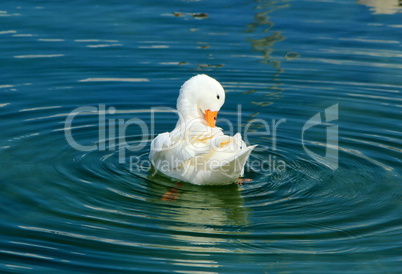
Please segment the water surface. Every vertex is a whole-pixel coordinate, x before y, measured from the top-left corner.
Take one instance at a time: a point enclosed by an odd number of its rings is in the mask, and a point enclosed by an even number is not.
[[[0,271],[16,273],[53,271],[62,272],[270,273],[340,273],[398,273],[402,271],[402,164],[402,98],[401,94],[402,78],[402,15],[397,1],[175,1],[156,3],[145,1],[100,3],[90,0],[65,3],[57,1],[4,1],[0,6],[0,36],[1,42],[0,115],[3,128],[0,133],[1,205]],[[205,73],[220,81],[228,93],[218,123],[229,133],[241,132],[250,144],[260,145],[252,154],[245,176],[253,180],[240,186],[203,187],[183,183],[178,189],[176,182],[152,174],[147,159],[150,142],[155,134],[174,129],[177,117],[173,110],[181,83],[197,73]],[[172,189],[179,194],[171,201],[163,200],[164,194]],[[319,118],[321,122],[307,129],[312,117]],[[317,156],[325,157],[327,147],[331,153],[321,162]],[[339,132],[327,140],[327,132]]]

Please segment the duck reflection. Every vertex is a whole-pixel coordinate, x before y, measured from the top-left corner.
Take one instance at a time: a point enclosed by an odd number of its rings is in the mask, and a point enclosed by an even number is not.
[[[240,193],[240,186],[235,184],[223,186],[201,186],[184,183],[174,183],[169,179],[159,175],[149,175],[149,179],[155,182],[149,186],[154,194],[153,202],[164,203],[180,208],[180,210],[167,213],[166,219],[179,221],[187,224],[191,226],[212,226],[217,227],[235,225],[246,225],[248,222],[248,211],[243,205],[243,199]]]
[[[172,232],[169,236],[179,243],[175,248],[188,252],[193,252],[212,253],[210,252],[228,253],[234,251],[227,248],[227,243],[230,243],[235,235],[248,233],[241,229],[241,228],[249,223],[248,217],[249,213],[248,209],[243,206],[243,199],[238,185],[214,186],[199,186],[186,183],[175,183],[164,177],[158,175],[148,176],[153,182],[149,186],[154,198],[151,198],[153,203],[161,203],[164,210],[160,217],[166,224],[164,228]],[[209,267],[216,267],[218,262],[212,261],[208,263]],[[166,200],[166,193],[174,193]]]

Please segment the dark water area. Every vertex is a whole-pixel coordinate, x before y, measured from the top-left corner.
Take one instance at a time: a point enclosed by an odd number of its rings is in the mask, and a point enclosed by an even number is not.
[[[402,95],[402,10],[397,1],[364,0],[356,1],[135,1],[103,2],[89,1],[3,1],[0,5],[1,72],[0,81],[0,168],[0,185],[0,272],[9,273],[51,272],[228,273],[402,273]],[[226,99],[217,123],[230,135],[240,132],[247,144],[258,144],[246,167],[245,177],[253,180],[240,185],[207,187],[175,182],[154,174],[148,159],[150,142],[157,134],[172,130],[178,121],[174,110],[180,86],[190,77],[203,72],[217,79],[226,90]],[[173,189],[177,195],[167,202],[162,197]]]

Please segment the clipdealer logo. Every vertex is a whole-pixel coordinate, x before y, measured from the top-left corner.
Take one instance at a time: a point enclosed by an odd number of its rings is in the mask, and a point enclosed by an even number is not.
[[[108,118],[118,113],[114,107],[107,107],[101,104],[97,107],[93,106],[85,106],[79,107],[74,110],[67,116],[64,127],[64,132],[66,140],[71,147],[79,151],[85,152],[98,150],[99,151],[113,151],[118,150],[118,156],[119,164],[125,164],[127,161],[127,151],[134,152],[137,154],[129,158],[130,170],[148,171],[151,170],[151,164],[148,160],[148,152],[142,153],[152,139],[156,136],[155,131],[155,116],[158,112],[162,114],[171,113],[178,114],[175,109],[166,107],[156,108],[152,108],[144,112],[151,114],[148,123],[138,118],[124,119]],[[247,144],[251,136],[262,136],[270,138],[271,144],[255,147],[255,153],[265,151],[264,157],[255,157],[249,160],[246,165],[246,169],[266,173],[276,173],[286,171],[286,167],[287,163],[281,159],[279,155],[271,154],[277,150],[277,142],[278,138],[277,134],[279,126],[286,123],[286,119],[284,118],[278,120],[272,119],[270,123],[265,120],[257,118],[249,120],[244,124],[242,120],[242,112],[241,105],[237,106],[237,120],[234,125],[230,120],[223,118],[218,119],[218,123],[226,126],[229,131],[224,133],[232,137],[237,132],[241,132],[244,140]],[[338,103],[325,109],[324,113],[317,113],[306,122],[302,129],[302,145],[304,150],[311,158],[333,170],[338,169],[338,126],[330,124],[338,120]],[[79,133],[73,137],[73,130],[87,126],[84,125],[73,126],[75,120],[78,116],[93,115],[98,116],[97,134],[98,139],[86,144],[79,141]],[[326,150],[324,156],[315,153],[308,148],[306,143],[318,143],[314,141],[305,139],[305,133],[312,128],[320,125],[327,125],[326,132],[326,143],[321,145],[325,146]],[[136,127],[136,132],[140,131],[136,136],[140,136],[140,140],[137,140],[133,143],[127,142],[126,137],[128,127]],[[254,131],[253,128],[258,128],[258,131]]]
[[[317,113],[307,121],[303,127],[302,132],[302,144],[305,151],[308,155],[316,161],[328,167],[334,171],[338,168],[339,156],[338,152],[339,150],[338,142],[339,136],[338,125],[333,125],[327,126],[326,131],[326,142],[324,145],[326,149],[325,151],[325,155],[323,156],[313,152],[307,148],[305,143],[308,141],[304,137],[305,132],[311,128],[318,125],[329,124],[333,122],[338,120],[338,114],[339,110],[338,108],[338,104],[335,104],[325,109],[324,115],[324,119],[322,119],[322,113]]]

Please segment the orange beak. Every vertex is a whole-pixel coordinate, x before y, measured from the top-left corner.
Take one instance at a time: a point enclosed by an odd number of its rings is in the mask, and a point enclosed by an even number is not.
[[[218,115],[218,111],[213,111],[215,112],[208,110],[206,110],[205,115],[205,117],[204,115],[206,122],[207,120],[207,124],[211,127],[215,127],[216,123],[217,115]]]

